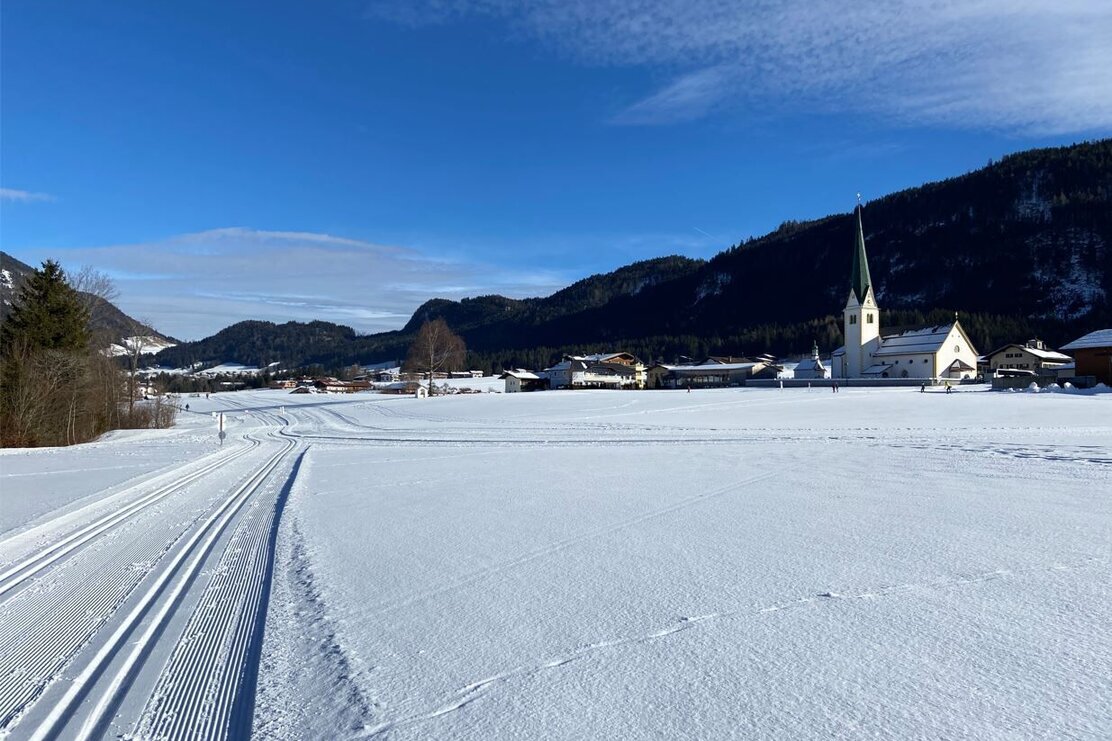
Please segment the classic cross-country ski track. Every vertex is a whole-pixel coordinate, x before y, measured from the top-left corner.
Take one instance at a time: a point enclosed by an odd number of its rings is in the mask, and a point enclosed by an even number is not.
[[[86,517],[71,512],[0,541],[0,738],[31,739],[162,738],[217,739],[249,736],[278,517],[305,445],[285,431],[287,420],[279,414],[256,412],[250,417],[255,426],[230,438],[216,453],[134,483],[111,495],[113,507]]]

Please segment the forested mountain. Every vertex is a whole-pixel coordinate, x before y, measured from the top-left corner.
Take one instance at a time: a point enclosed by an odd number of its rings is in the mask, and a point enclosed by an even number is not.
[[[154,329],[130,317],[109,301],[87,294],[80,294],[88,306],[90,318],[90,328],[95,334],[102,335],[112,342],[119,342],[125,338],[138,335],[148,336],[171,342],[177,342],[172,338],[161,334]],[[0,323],[7,317],[15,297],[24,281],[35,271],[32,267],[16,259],[7,253],[0,251]]]
[[[472,366],[493,369],[506,365],[541,366],[567,351],[622,347],[647,359],[682,354],[771,352],[782,355],[807,352],[813,339],[827,352],[841,343],[840,313],[847,293],[854,232],[850,213],[810,221],[785,223],[773,233],[735,245],[705,262],[675,256],[645,261],[581,281],[546,298],[518,300],[489,295],[456,302],[436,298],[420,307],[402,331],[359,337],[349,328],[318,322],[303,324],[240,323],[208,339],[172,348],[159,355],[159,362],[179,364],[186,360],[338,365],[401,357],[413,333],[425,319],[441,317],[467,340]],[[874,286],[886,327],[948,318],[957,311],[981,350],[1038,334],[1056,346],[1095,328],[1112,326],[1112,139],[1065,147],[1022,152],[965,175],[889,195],[865,205],[864,224]]]

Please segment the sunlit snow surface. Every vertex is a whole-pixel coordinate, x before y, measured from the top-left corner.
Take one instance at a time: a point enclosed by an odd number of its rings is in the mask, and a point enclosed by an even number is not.
[[[518,739],[671,738],[1109,738],[1112,730],[1112,395],[1000,393],[962,389],[953,394],[844,388],[836,395],[827,390],[737,389],[689,392],[565,392],[459,395],[422,400],[371,394],[339,396],[260,391],[193,397],[176,430],[127,433],[78,449],[0,452],[1,529],[10,534],[68,511],[76,518],[132,479],[216,450],[213,411],[224,411],[233,437],[281,417],[307,450],[282,515],[253,725],[260,738]]]
[[[1109,737],[1112,728],[1112,396],[847,390],[830,391],[578,392],[416,399],[353,398],[338,405],[298,408],[296,432],[320,437],[312,443],[284,520],[282,555],[288,563],[268,625],[270,672],[260,696],[256,729],[278,736],[323,737],[337,728],[392,738],[1031,737]]]

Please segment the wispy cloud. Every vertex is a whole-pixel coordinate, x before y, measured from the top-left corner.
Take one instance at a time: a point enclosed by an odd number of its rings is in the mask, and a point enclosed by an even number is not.
[[[648,66],[672,73],[670,81],[610,117],[616,124],[663,124],[691,120],[728,107],[756,106],[785,110],[865,113],[913,124],[938,124],[1028,132],[1055,133],[1108,130],[1112,125],[1112,4],[1087,0],[943,0],[925,4],[917,0],[851,3],[829,0],[704,0],[537,0],[524,4],[513,0],[380,0],[370,5],[372,14],[410,24],[448,22],[471,13],[494,16],[581,63],[593,65]]]
[[[242,319],[260,319],[278,322],[319,320],[334,321],[367,332],[400,329],[419,305],[431,297],[458,298],[479,293],[497,292],[516,297],[545,295],[567,284],[564,276],[503,268],[478,262],[443,260],[418,250],[317,233],[269,231],[237,227],[186,234],[151,243],[117,245],[38,252],[60,259],[70,269],[87,263],[114,276],[121,293],[120,307],[137,318],[149,319],[157,329],[182,338],[200,338]]]
[[[45,202],[51,202],[56,200],[54,196],[45,193],[6,188],[0,188],[0,201],[17,202],[22,203]]]

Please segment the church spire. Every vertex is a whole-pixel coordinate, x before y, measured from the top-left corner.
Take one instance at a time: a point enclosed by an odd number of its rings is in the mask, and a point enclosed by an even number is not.
[[[865,297],[871,285],[871,281],[864,240],[861,215],[862,207],[859,202],[856,208],[857,223],[856,246],[851,275],[851,290],[859,303],[864,303]]]

